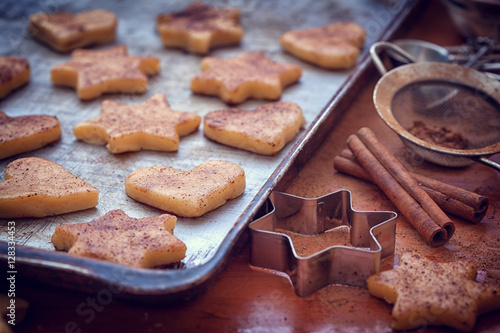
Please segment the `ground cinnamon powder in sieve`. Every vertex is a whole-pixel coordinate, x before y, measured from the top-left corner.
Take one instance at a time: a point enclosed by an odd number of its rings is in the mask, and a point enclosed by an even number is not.
[[[467,141],[463,138],[461,134],[453,131],[446,127],[439,127],[435,126],[431,127],[427,126],[424,122],[420,121],[414,121],[412,127],[408,131],[413,135],[418,138],[427,142],[435,144],[444,147],[454,149],[467,149],[468,147]]]

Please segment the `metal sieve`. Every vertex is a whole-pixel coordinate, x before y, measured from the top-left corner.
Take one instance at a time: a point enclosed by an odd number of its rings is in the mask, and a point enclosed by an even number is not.
[[[499,49],[495,44],[493,39],[482,37],[468,40],[467,44],[456,46],[452,46],[444,47],[436,44],[421,40],[409,39],[401,39],[390,42],[398,46],[412,56],[418,62],[423,62],[427,61],[452,63],[474,68],[481,71],[494,79],[500,80],[500,75],[488,70],[497,70],[500,68],[498,60],[500,60]],[[397,66],[408,63],[400,54],[389,49],[387,53],[390,57],[394,65]]]
[[[443,166],[460,167],[469,165],[476,161],[500,171],[500,164],[486,158],[500,151],[500,82],[472,68],[453,64],[433,62],[412,63],[395,68],[388,72],[378,54],[383,49],[389,49],[414,62],[413,57],[394,44],[380,41],[371,47],[370,52],[375,65],[383,77],[375,85],[373,98],[376,109],[383,121],[400,136],[403,142],[419,156],[426,160]],[[431,133],[442,134],[452,140],[442,143],[418,137],[409,131],[417,124],[423,124]],[[454,141],[464,145],[459,148],[453,146]]]

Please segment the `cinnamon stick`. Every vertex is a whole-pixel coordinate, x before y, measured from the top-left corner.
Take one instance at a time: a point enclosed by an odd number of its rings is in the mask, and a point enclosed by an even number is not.
[[[449,218],[419,185],[416,180],[411,177],[404,167],[394,155],[383,145],[369,128],[365,127],[358,130],[358,136],[360,139],[373,154],[377,159],[401,185],[422,207],[437,224],[447,230],[448,234],[448,238],[450,238],[454,232],[455,228],[453,223]]]
[[[489,200],[485,197],[473,192],[415,173],[408,172],[421,186],[424,190],[436,203],[443,211],[460,217],[474,223],[480,222],[484,217],[487,211],[489,204]],[[367,181],[374,183],[369,174],[361,166],[356,160],[350,149],[344,149],[340,154],[334,158],[334,166],[336,170]]]
[[[456,209],[457,214],[461,207],[457,205],[455,209],[453,202],[460,202],[465,206],[470,208],[464,208],[468,212],[464,211],[462,214],[470,215],[470,219],[464,215],[462,216],[475,223],[480,222],[486,214],[489,204],[489,200],[485,197],[452,185],[440,182],[431,178],[416,174],[412,174],[417,181],[428,188],[431,188],[445,195],[448,201],[451,209],[450,214]]]
[[[357,133],[369,142],[370,150],[359,137],[355,135],[351,135],[348,139],[347,143],[357,160],[370,175],[373,180],[397,207],[401,212],[431,246],[439,246],[448,241],[454,231],[454,225],[434,202],[434,208],[432,203],[426,202],[423,206],[420,201],[425,201],[421,193],[417,194],[418,202],[410,193],[416,192],[415,187],[407,184],[403,185],[397,180],[401,178],[404,183],[408,178],[415,182],[407,173],[403,168],[396,167],[389,165],[395,162],[389,158],[389,163],[387,157],[382,159],[394,173],[399,172],[397,178],[379,161],[378,157],[382,154],[388,153],[393,156],[385,147],[371,137],[368,131],[363,129]],[[433,200],[417,185],[419,188],[430,201]],[[434,219],[436,216],[440,219],[438,224]],[[433,210],[429,213],[425,208]],[[441,218],[443,214],[445,218]]]

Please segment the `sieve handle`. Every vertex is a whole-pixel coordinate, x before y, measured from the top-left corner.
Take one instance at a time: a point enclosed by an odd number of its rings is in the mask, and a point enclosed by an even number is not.
[[[485,165],[495,169],[500,172],[500,164],[497,163],[485,157],[475,157],[474,160]]]
[[[411,63],[415,63],[416,61],[414,57],[400,47],[392,43],[388,42],[375,42],[370,48],[370,54],[374,64],[382,76],[387,73],[388,70],[385,67],[379,55],[380,52],[385,49],[389,49],[407,60]]]

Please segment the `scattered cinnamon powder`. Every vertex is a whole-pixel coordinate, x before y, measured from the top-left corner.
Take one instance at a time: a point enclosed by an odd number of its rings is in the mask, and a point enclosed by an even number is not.
[[[306,235],[279,228],[274,229],[276,232],[288,235],[291,239],[297,255],[302,257],[306,257],[325,249],[328,247],[336,245],[352,246],[350,243],[350,231],[348,226],[340,226],[329,230],[321,234],[313,235]]]

